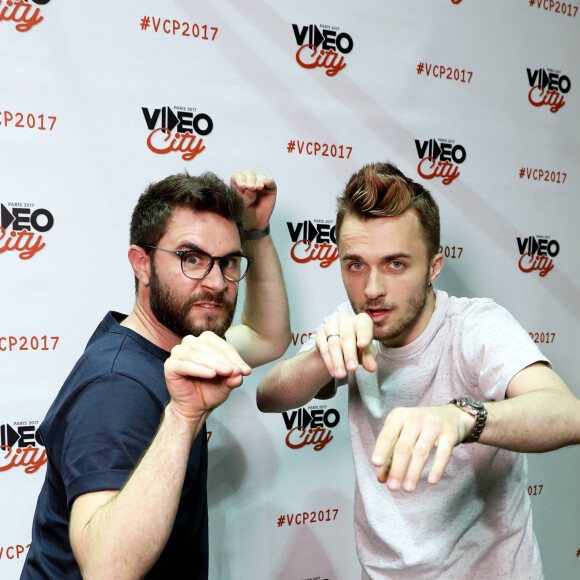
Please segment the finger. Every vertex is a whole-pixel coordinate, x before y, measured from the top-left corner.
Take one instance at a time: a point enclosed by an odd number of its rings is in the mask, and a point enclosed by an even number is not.
[[[234,346],[211,331],[206,331],[201,334],[199,338],[204,341],[217,351],[232,365],[240,369],[241,374],[245,376],[251,374],[252,370],[251,368],[240,355]]]
[[[392,491],[397,491],[401,486],[411,460],[414,449],[419,436],[419,431],[418,426],[414,423],[404,425],[396,442],[394,445],[392,459],[390,467],[388,471],[386,482],[388,488]]]
[[[442,436],[437,444],[437,450],[433,464],[428,477],[428,483],[433,485],[439,482],[448,464],[455,445],[455,444],[452,438],[447,436]]]
[[[219,374],[223,376],[239,373],[245,375],[250,374],[251,369],[241,357],[234,347],[213,333],[205,330],[199,337],[187,336],[183,339],[182,343],[174,348],[172,352],[173,356],[180,357],[215,370]]]
[[[359,359],[364,369],[368,372],[376,372],[377,368],[376,360],[378,355],[378,350],[376,346],[372,343],[364,349],[359,349]]]
[[[336,378],[336,370],[329,350],[328,335],[337,334],[337,330],[332,330],[332,327],[327,324],[319,329],[317,332],[315,341],[316,347],[331,377]]]
[[[363,349],[371,344],[374,336],[374,327],[371,317],[366,313],[361,313],[355,316],[354,322],[356,334],[356,344],[358,348]]]
[[[341,350],[341,357],[344,361],[347,370],[353,372],[358,368],[358,363],[359,359],[357,347],[357,339],[355,327],[355,319],[352,315],[340,314],[337,318],[337,322],[339,337],[339,342]],[[331,346],[335,344],[334,340]]]
[[[233,374],[241,374],[241,370],[239,366],[232,363],[220,354],[207,349],[200,348],[192,349],[184,345],[177,345],[172,351],[171,357],[167,361],[174,361],[177,363],[190,363],[191,369],[200,368],[204,368],[211,372],[207,374],[192,373],[191,376],[204,376],[212,377],[217,375],[224,376],[229,376]]]
[[[252,191],[256,189],[257,180],[257,176],[255,172],[253,170],[249,169],[243,172],[245,184],[247,190],[252,190]]]
[[[277,187],[274,179],[263,174],[256,174],[255,189],[264,193],[265,194],[271,195],[276,193]]]
[[[258,174],[255,174],[255,179],[254,186],[256,190],[257,191],[261,191],[264,189],[265,185],[266,176],[263,174]]]
[[[246,189],[246,178],[244,173],[240,170],[235,170],[230,177],[230,185],[239,191]]]
[[[265,177],[264,180],[264,189],[265,193],[271,194],[275,194],[277,190],[277,185],[273,177]]]
[[[166,379],[174,379],[184,377],[195,377],[205,379],[211,379],[215,378],[217,374],[215,370],[206,366],[198,364],[189,360],[185,360],[180,358],[169,357],[164,364],[164,371]]]
[[[347,371],[347,364],[345,358],[345,354],[343,349],[341,337],[337,335],[332,335],[327,337],[327,346],[336,378],[342,379],[346,377]]]
[[[381,483],[385,483],[387,480],[387,476],[392,462],[393,452],[392,450],[387,457],[384,462],[380,467],[377,473],[377,480]]]
[[[386,480],[386,473],[389,471],[392,460],[392,453],[403,427],[403,423],[397,410],[393,410],[387,417],[383,427],[376,441],[372,456],[372,464],[380,468],[378,474],[378,478],[383,484]]]
[[[407,492],[411,492],[415,490],[420,477],[435,443],[438,432],[427,427],[420,434],[413,448],[411,457],[407,471],[404,477],[403,489]]]
[[[236,388],[242,385],[243,383],[243,375],[238,375],[234,376],[226,377],[225,382],[228,387],[232,389]]]

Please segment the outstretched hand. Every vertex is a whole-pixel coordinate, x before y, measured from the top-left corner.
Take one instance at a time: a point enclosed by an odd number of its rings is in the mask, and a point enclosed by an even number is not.
[[[438,483],[447,467],[453,448],[464,440],[474,427],[475,418],[451,404],[431,407],[395,408],[389,414],[377,439],[372,457],[372,463],[379,468],[377,476],[378,481],[386,484],[391,491],[397,491],[402,485],[404,490],[408,492],[414,491],[423,469],[433,448],[436,447],[435,458],[427,480],[431,484]]]

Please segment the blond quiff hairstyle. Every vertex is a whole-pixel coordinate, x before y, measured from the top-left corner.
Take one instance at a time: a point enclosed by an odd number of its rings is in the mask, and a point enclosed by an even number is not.
[[[424,240],[427,245],[429,259],[433,258],[439,251],[440,243],[440,224],[439,209],[437,204],[429,192],[421,185],[408,178],[394,165],[388,162],[368,164],[350,178],[342,195],[337,198],[336,239],[339,240],[340,231],[345,215],[350,214],[359,219],[364,220],[385,217],[395,217],[411,209],[417,212],[422,228]]]

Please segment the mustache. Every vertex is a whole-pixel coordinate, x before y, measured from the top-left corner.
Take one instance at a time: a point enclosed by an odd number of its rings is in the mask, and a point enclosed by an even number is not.
[[[357,308],[360,313],[366,310],[394,310],[399,307],[394,303],[383,302],[375,300],[369,300],[365,302],[358,304]]]
[[[210,302],[222,306],[226,308],[231,308],[234,306],[234,302],[228,298],[228,296],[223,292],[216,294],[205,291],[199,293],[194,295],[186,302],[185,309],[188,310],[195,304],[201,302]]]

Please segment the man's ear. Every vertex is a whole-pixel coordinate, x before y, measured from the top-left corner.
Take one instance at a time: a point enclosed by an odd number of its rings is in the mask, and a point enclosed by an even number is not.
[[[129,249],[128,253],[128,257],[134,272],[135,277],[139,280],[140,285],[147,286],[149,285],[150,278],[151,260],[150,256],[147,253],[144,248],[133,244]]]
[[[443,254],[439,253],[432,258],[431,263],[429,277],[430,282],[433,284],[440,274],[443,267],[444,261]]]

